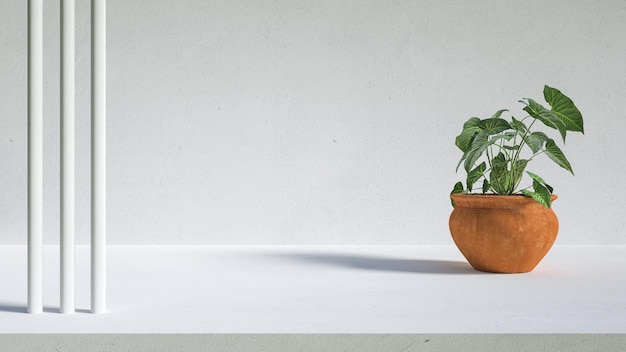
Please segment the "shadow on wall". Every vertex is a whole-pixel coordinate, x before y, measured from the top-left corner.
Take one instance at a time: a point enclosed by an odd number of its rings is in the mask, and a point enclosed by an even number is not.
[[[366,270],[396,272],[431,274],[481,274],[475,271],[467,262],[440,260],[406,259],[397,259],[334,253],[330,254],[318,253],[303,253],[301,254],[282,254],[280,255],[294,261],[324,265],[328,265],[356,269]]]

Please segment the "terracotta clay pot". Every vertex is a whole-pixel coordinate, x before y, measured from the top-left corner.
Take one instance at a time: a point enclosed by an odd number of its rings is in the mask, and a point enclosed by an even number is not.
[[[456,245],[474,269],[481,271],[503,273],[522,273],[532,271],[548,252],[556,239],[558,228],[558,220],[552,209],[548,209],[529,197],[518,195],[505,196],[493,195],[480,195],[454,194],[450,196],[455,203],[455,207],[450,217],[449,224],[452,237]],[[557,195],[552,195],[552,202],[556,199]]]

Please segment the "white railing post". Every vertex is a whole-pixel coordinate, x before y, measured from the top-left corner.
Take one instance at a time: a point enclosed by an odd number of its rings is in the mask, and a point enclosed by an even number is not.
[[[92,224],[91,243],[92,264],[91,307],[92,313],[102,313],[106,311],[106,0],[92,0],[91,18],[92,32],[92,75],[91,79],[92,119],[92,176],[91,197],[92,205],[91,209],[92,215],[91,220]]]
[[[91,17],[92,34],[91,47],[92,52],[91,63],[91,261],[91,313],[102,313],[106,311],[106,4],[105,0],[92,0]],[[43,202],[43,106],[43,0],[28,0],[28,189],[28,294],[28,313],[41,313],[43,309],[42,278],[43,256],[42,214]],[[75,313],[75,29],[75,0],[61,0],[61,58],[60,77],[61,155],[60,235],[61,251],[60,286],[61,300],[60,313]]]
[[[61,270],[60,281],[61,313],[73,313],[75,309],[75,201],[75,71],[74,67],[75,61],[75,0],[61,0],[61,36],[60,43],[61,57],[60,78],[61,101],[60,105],[61,125],[61,168],[60,229],[61,237],[60,242]]]
[[[42,171],[43,157],[43,131],[42,110],[43,80],[42,75],[43,49],[43,5],[42,0],[28,0],[28,7],[28,150],[28,270],[28,303],[27,312],[32,313],[39,313],[43,312],[42,289],[42,211],[43,175]]]

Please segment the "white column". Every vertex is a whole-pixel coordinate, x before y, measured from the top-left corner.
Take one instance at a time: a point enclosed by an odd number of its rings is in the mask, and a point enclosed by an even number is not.
[[[61,0],[61,39],[60,43],[61,51],[61,77],[60,81],[61,99],[61,161],[61,196],[60,205],[61,217],[60,222],[61,242],[61,272],[60,281],[61,313],[73,313],[75,309],[75,188],[75,73],[74,69],[75,57],[74,53],[75,41],[75,0]]]
[[[43,33],[43,7],[42,0],[29,0],[28,5],[28,313],[39,313],[43,312],[42,291],[42,192],[43,188],[42,163],[43,146],[42,99],[42,61]]]
[[[91,212],[91,248],[92,262],[91,309],[92,313],[104,313],[106,309],[106,0],[92,0],[91,4],[92,36],[92,80],[91,84],[92,116],[92,162],[91,175],[92,179],[91,192],[92,201]]]

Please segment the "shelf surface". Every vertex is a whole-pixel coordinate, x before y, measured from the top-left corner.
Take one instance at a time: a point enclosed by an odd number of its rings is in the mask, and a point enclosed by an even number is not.
[[[44,314],[26,314],[26,246],[0,246],[0,333],[209,333],[213,334],[320,333],[626,333],[626,246],[555,246],[534,271],[526,274],[491,274],[474,271],[454,246],[108,246],[107,251],[108,269],[107,314],[89,314],[89,247],[77,247],[76,299],[77,313],[59,314],[59,246],[44,247]]]

